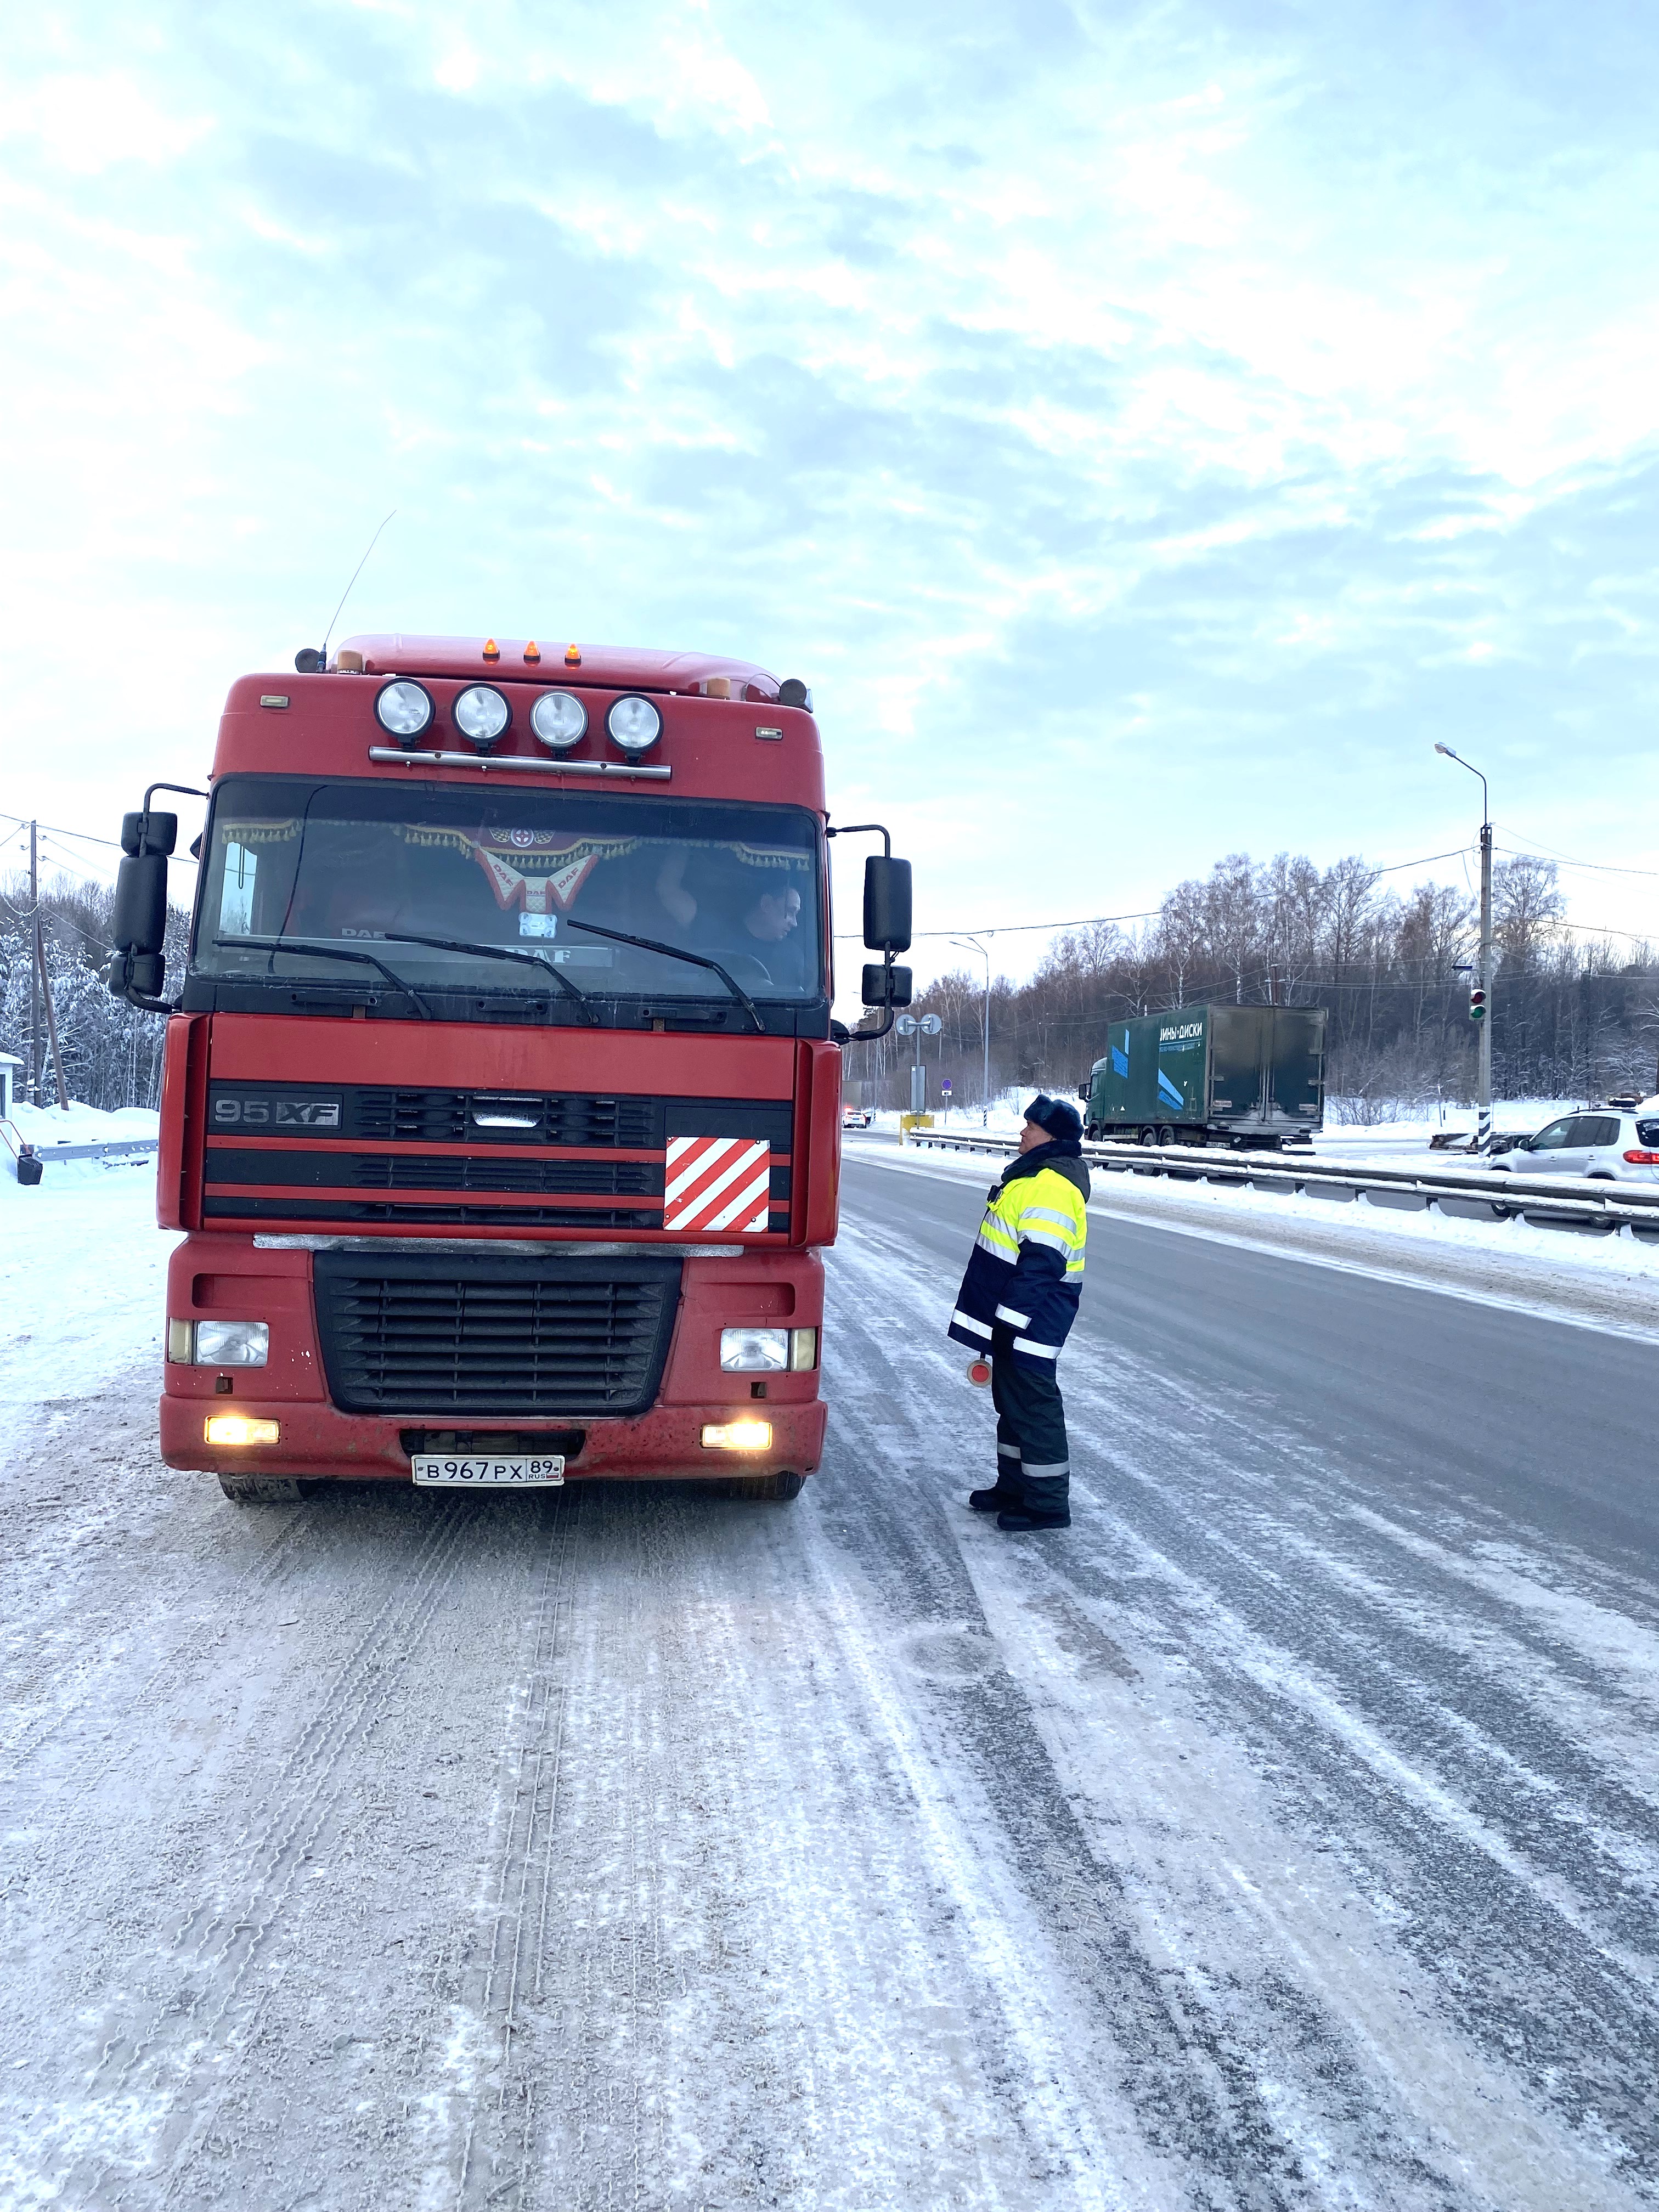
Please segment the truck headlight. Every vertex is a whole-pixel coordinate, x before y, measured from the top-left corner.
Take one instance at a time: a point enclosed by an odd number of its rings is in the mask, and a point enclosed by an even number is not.
[[[816,1328],[785,1328],[765,1327],[739,1327],[722,1329],[720,1342],[720,1365],[723,1370],[735,1372],[811,1371],[817,1364],[817,1333]]]
[[[789,1363],[789,1331],[778,1327],[723,1328],[720,1340],[720,1365],[723,1370],[737,1372],[787,1371]]]
[[[173,1364],[225,1367],[254,1367],[267,1364],[269,1331],[267,1323],[248,1321],[199,1321],[169,1319],[167,1358]]]

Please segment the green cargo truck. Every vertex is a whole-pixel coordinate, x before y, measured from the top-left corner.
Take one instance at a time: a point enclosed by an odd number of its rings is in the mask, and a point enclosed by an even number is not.
[[[1217,1138],[1269,1148],[1307,1138],[1322,1124],[1325,1010],[1226,1005],[1185,1008],[1110,1025],[1106,1055],[1095,1064],[1085,1090],[1086,1133],[1091,1137],[1132,1137],[1146,1144],[1201,1143]]]

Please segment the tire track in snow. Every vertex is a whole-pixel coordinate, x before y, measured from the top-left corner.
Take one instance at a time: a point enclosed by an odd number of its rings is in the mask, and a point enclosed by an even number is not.
[[[1273,2077],[1297,2053],[1307,2080],[1322,2085],[1307,2100],[1323,2123],[1346,2120],[1351,2172],[1369,2165],[1371,2192],[1355,2200],[1385,2206],[1449,2207],[1458,2202],[1454,2185],[1391,2130],[1340,2027],[1288,1985],[1264,1984],[1255,1994],[1279,2020],[1252,2050],[1248,2023],[1151,1953],[1115,1867],[1090,1849],[1067,1782],[1056,1774],[1025,1693],[1010,1674],[989,1674],[940,1713],[958,1754],[975,1774],[1043,1936],[1066,1973],[1085,1993],[1100,2044],[1100,2090],[1135,2113],[1144,2140],[1180,2170],[1193,2203],[1251,2208],[1325,2202],[1316,2161],[1289,2126]],[[825,1329],[841,1373],[836,1419],[864,1455],[899,1475],[890,1427],[850,1413],[854,1376],[884,1373],[884,1418],[907,1401],[928,1407],[929,1437],[914,1439],[912,1463],[968,1434],[960,1462],[990,1459],[993,1442],[979,1404],[941,1422],[943,1365],[913,1333],[901,1359],[926,1380],[902,1376],[883,1347],[894,1340],[859,1319],[895,1302],[894,1247],[865,1253],[861,1235],[844,1232],[834,1274],[836,1328]],[[971,1618],[978,1632],[988,1632],[979,1599],[941,1509],[939,1485],[924,1477],[890,1482],[880,1516],[850,1532],[866,1572],[884,1578],[890,1605],[907,1605],[918,1620]],[[956,1510],[977,1471],[958,1476],[947,1508]]]
[[[161,2203],[176,2201],[194,2155],[212,2124],[218,2101],[210,2078],[223,2048],[246,2049],[270,1990],[246,1987],[248,1976],[348,1784],[343,1763],[372,1734],[393,1689],[396,1668],[421,1640],[456,1569],[457,1540],[469,1509],[457,1503],[427,1530],[406,1579],[395,1579],[288,1755],[264,1784],[240,1831],[228,1841],[218,1865],[231,1893],[217,1907],[195,1907],[178,1928],[160,1972],[172,1986],[141,2029],[108,2038],[85,2084],[88,2098],[113,2106],[156,2100],[167,2113],[155,2130],[152,2159]],[[69,2201],[94,2206],[120,2202],[131,2178],[129,2172],[96,2157],[72,2166],[59,2186]]]
[[[1361,1517],[1390,1499],[1383,1440],[1357,1465],[1317,1449],[1267,1389],[1218,1400],[1103,1336],[1086,1304],[1064,1376],[1085,1510],[1066,1539],[1022,1547],[1033,1586],[1058,1585],[1132,1651],[1173,1661],[1181,1698],[1267,1782],[1285,1831],[1341,1852],[1355,1890],[1431,2005],[1451,2064],[1486,2069],[1490,2090],[1527,2133],[1537,2111],[1558,2136],[1538,2149],[1548,2204],[1611,2202],[1655,2185],[1654,2123],[1644,2091],[1659,2057],[1652,1994],[1651,1799],[1632,1782],[1627,1746],[1640,1714],[1626,1685],[1575,1650],[1566,1659],[1583,1690],[1601,1698],[1602,1723],[1575,1742],[1532,1686],[1433,1627],[1446,1593],[1395,1572],[1391,1607],[1352,1557],[1376,1540]],[[949,1289],[935,1256],[952,1238],[899,1210],[844,1242],[839,1259],[859,1261],[864,1303],[908,1304],[920,1353],[916,1401],[936,1404],[951,1352],[937,1340]],[[1325,2002],[1362,2042],[1373,2030],[1334,1987]],[[1504,1625],[1547,1660],[1533,1618],[1510,1613]],[[1633,1595],[1616,1571],[1601,1594],[1609,1607]]]

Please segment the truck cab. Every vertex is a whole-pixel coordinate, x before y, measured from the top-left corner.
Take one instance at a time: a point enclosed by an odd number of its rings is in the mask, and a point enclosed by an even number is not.
[[[307,1477],[474,1483],[736,1474],[763,1495],[792,1496],[819,1462],[823,1248],[835,1239],[843,1042],[830,1015],[833,987],[823,757],[806,690],[729,658],[574,647],[545,656],[533,641],[356,637],[331,660],[235,682],[221,719],[203,829],[189,965],[175,1000],[162,1000],[155,905],[176,817],[128,817],[111,988],[167,1012],[158,1218],[185,1234],[170,1266],[161,1432],[167,1463],[218,1474],[231,1495],[269,1495]],[[908,933],[908,868],[890,857],[870,860],[866,917],[884,932],[870,1035],[890,1024]]]

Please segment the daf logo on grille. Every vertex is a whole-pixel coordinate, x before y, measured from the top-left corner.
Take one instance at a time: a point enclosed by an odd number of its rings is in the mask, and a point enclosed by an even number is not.
[[[268,1095],[240,1097],[221,1093],[214,1097],[211,1111],[214,1127],[270,1129],[299,1130],[337,1129],[341,1126],[342,1101]]]

